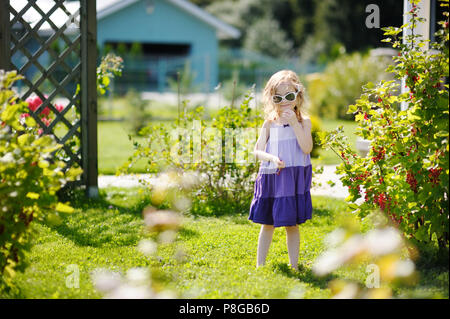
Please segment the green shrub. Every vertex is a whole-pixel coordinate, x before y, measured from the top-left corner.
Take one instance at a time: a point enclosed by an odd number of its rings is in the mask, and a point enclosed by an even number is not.
[[[253,148],[256,142],[257,132],[262,125],[262,118],[254,114],[249,106],[251,98],[248,94],[239,107],[233,107],[228,106],[221,108],[207,129],[203,124],[204,110],[202,106],[197,107],[188,113],[182,113],[181,119],[168,124],[153,123],[141,130],[141,134],[146,137],[148,144],[134,143],[136,150],[133,156],[121,167],[120,172],[126,172],[140,158],[148,158],[147,172],[154,173],[165,170],[169,166],[184,170],[196,172],[205,178],[204,183],[194,190],[191,214],[214,214],[219,215],[233,213],[241,213],[248,210],[253,192],[253,184],[258,164],[252,153]],[[192,123],[201,127],[201,140],[191,144],[187,138],[191,133]],[[188,154],[190,150],[194,156],[184,162],[176,155]],[[177,128],[187,128],[187,132],[177,132]],[[200,159],[200,153],[207,154],[207,158]],[[233,129],[244,128],[241,132]],[[237,161],[236,158],[241,158],[242,162]],[[221,147],[222,152],[218,153]]]
[[[320,119],[316,116],[312,115],[311,117],[310,115],[311,122],[312,124],[311,133],[313,140],[313,148],[310,154],[311,158],[316,158],[320,155],[319,154],[320,147],[317,146],[321,143],[319,139],[318,134],[321,130],[321,124]]]
[[[146,126],[146,124],[151,120],[151,115],[147,111],[148,106],[148,102],[142,99],[137,91],[132,89],[127,92],[126,96],[127,106],[128,120],[130,121],[131,127],[134,133],[138,134],[141,129]]]
[[[354,119],[353,114],[347,114],[348,105],[355,102],[356,98],[360,96],[362,92],[362,85],[370,81],[376,82],[381,80],[385,80],[389,78],[388,74],[383,71],[388,64],[387,58],[377,57],[373,57],[356,52],[349,55],[346,54],[339,57],[328,65],[323,73],[314,77],[310,77],[308,85],[308,90],[312,105],[311,109],[313,113],[320,117],[324,117],[332,119]]]
[[[435,34],[439,42],[430,44],[434,51],[423,49],[424,42],[417,34],[405,37],[406,43],[402,43],[402,37],[397,36],[403,29],[393,27],[383,28],[388,38],[383,40],[401,49],[394,66],[390,66],[385,70],[393,73],[398,80],[406,78],[406,86],[411,91],[395,95],[400,89],[395,81],[382,81],[377,86],[370,82],[363,87],[364,92],[355,104],[349,106],[348,112],[356,114],[355,118],[358,123],[357,135],[372,142],[367,158],[361,158],[352,151],[346,142],[341,129],[328,133],[320,133],[323,144],[336,150],[343,162],[338,168],[337,173],[344,173],[342,182],[349,187],[350,195],[347,200],[353,202],[362,197],[365,201],[360,205],[353,204],[355,209],[361,216],[365,216],[371,211],[379,208],[389,217],[393,224],[400,228],[414,244],[432,244],[437,242],[442,249],[449,244],[449,205],[448,201],[449,145],[449,85],[444,82],[449,73],[448,26],[448,12],[444,12],[447,21],[440,21],[441,29]],[[417,1],[413,0],[412,18],[411,23],[417,23]],[[409,107],[405,110],[399,110],[402,102]]]
[[[191,92],[196,92],[200,90],[200,86],[195,84],[195,80],[197,76],[197,72],[194,70],[192,68],[190,60],[187,60],[181,72],[179,72],[179,80],[176,78],[168,77],[167,80],[169,87],[172,92],[179,92],[181,96],[185,96]]]
[[[224,98],[228,101],[233,104],[237,99],[239,99],[245,95],[246,91],[246,86],[239,81],[239,70],[236,69],[232,71],[232,75],[229,79],[224,81],[222,91]]]
[[[59,202],[56,193],[67,181],[76,179],[81,173],[80,169],[69,169],[63,173],[64,162],[51,159],[51,153],[63,146],[56,143],[53,137],[49,135],[41,135],[38,131],[39,127],[32,117],[22,117],[21,115],[29,110],[26,102],[19,100],[16,94],[11,88],[14,82],[23,78],[14,71],[6,72],[0,69],[0,205],[0,290],[14,288],[13,279],[17,271],[23,271],[27,266],[24,261],[25,253],[30,247],[31,238],[33,233],[31,221],[38,220],[54,223],[60,222],[60,213],[70,213],[73,209],[69,206]]]

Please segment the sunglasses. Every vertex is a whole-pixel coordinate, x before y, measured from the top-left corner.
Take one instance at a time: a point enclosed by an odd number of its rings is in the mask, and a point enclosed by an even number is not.
[[[299,91],[295,92],[289,92],[284,95],[285,96],[279,95],[273,95],[272,98],[273,102],[277,104],[281,103],[283,100],[291,102],[295,100],[299,92]]]

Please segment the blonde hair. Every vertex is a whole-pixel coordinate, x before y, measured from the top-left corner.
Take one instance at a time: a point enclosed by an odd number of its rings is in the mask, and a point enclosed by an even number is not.
[[[268,81],[263,91],[264,116],[265,120],[275,120],[280,116],[281,107],[273,102],[272,97],[275,93],[277,88],[281,82],[289,82],[296,88],[297,92],[299,92],[296,98],[296,104],[294,108],[294,111],[299,122],[303,121],[302,113],[305,100],[305,87],[300,81],[296,73],[290,70],[281,70],[272,75]]]

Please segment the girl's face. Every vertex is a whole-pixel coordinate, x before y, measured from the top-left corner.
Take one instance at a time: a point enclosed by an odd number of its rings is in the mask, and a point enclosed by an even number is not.
[[[290,92],[297,92],[293,84],[289,82],[282,82],[276,87],[275,91],[275,95],[279,95],[283,96]],[[278,105],[280,106],[281,110],[286,109],[294,109],[294,107],[296,103],[296,99],[293,101],[288,101],[284,98]]]

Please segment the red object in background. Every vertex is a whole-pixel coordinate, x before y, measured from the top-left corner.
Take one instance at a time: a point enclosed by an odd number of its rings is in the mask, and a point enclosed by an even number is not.
[[[39,96],[34,96],[36,97],[32,98],[31,97],[26,99],[26,102],[28,102],[29,109],[34,112],[42,103],[42,101]]]

